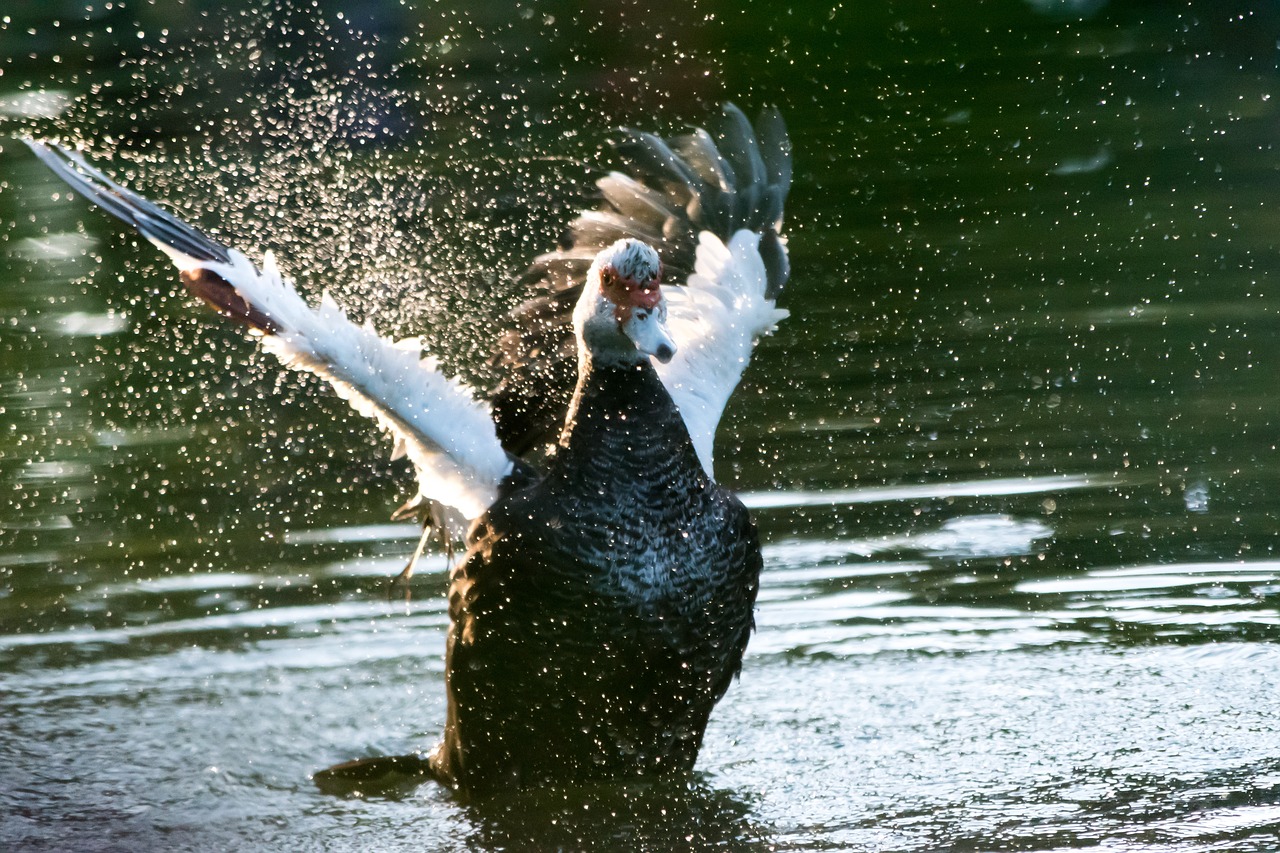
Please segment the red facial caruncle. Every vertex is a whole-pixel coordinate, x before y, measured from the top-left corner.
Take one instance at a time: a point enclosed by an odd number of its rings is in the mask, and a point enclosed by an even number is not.
[[[633,309],[641,309],[652,310],[658,306],[661,300],[660,284],[663,270],[660,265],[656,275],[652,279],[642,282],[624,277],[612,266],[606,266],[601,272],[601,289],[604,296],[615,305],[615,317],[621,323],[630,318]]]

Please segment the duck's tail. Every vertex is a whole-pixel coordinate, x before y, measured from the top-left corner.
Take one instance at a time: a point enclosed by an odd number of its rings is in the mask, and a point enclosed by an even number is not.
[[[27,139],[32,151],[72,188],[108,212],[131,225],[175,261],[185,286],[223,315],[244,324],[261,336],[261,345],[289,367],[310,372],[324,379],[361,414],[375,419],[394,437],[394,457],[407,455],[415,465],[422,495],[458,509],[469,519],[479,515],[495,500],[499,484],[512,472],[513,461],[499,443],[489,409],[461,382],[444,374],[434,358],[422,358],[419,340],[393,341],[377,334],[370,324],[354,324],[326,293],[313,309],[282,276],[271,253],[267,253],[260,271],[240,251],[223,245],[107,177],[78,154],[52,143]]]
[[[359,795],[363,796],[388,794],[415,787],[432,779],[439,780],[430,755],[420,753],[396,756],[380,756],[349,761],[315,772],[312,777],[312,781],[322,793],[344,796]]]

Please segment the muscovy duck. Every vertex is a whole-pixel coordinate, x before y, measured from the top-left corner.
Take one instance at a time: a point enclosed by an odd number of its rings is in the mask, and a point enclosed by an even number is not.
[[[613,172],[598,182],[603,202],[572,223],[565,248],[536,259],[528,274],[538,280],[538,294],[514,310],[515,328],[501,339],[493,361],[504,373],[489,405],[446,373],[413,342],[394,342],[350,321],[327,294],[312,309],[283,278],[269,252],[260,271],[244,255],[213,240],[110,179],[80,156],[51,143],[27,141],[37,155],[77,191],[134,227],[173,259],[187,288],[224,314],[247,325],[284,364],[325,378],[356,410],[377,420],[414,464],[422,503],[442,503],[470,520],[465,555],[450,573],[446,680],[449,703],[443,741],[430,755],[356,761],[320,772],[317,779],[357,779],[388,770],[428,775],[472,797],[537,785],[687,773],[694,765],[711,711],[737,675],[750,632],[761,564],[757,530],[742,503],[714,480],[712,451],[715,428],[759,337],[787,315],[775,303],[790,270],[779,230],[790,177],[789,142],[777,111],[765,110],[754,129],[738,109],[728,104],[719,145],[704,129],[669,140],[630,130],[619,148],[634,173]],[[549,445],[543,471],[525,459]],[[664,270],[684,285],[662,284]]]

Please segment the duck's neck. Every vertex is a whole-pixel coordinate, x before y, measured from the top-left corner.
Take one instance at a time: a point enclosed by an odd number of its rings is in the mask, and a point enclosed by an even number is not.
[[[686,468],[702,475],[687,429],[667,390],[647,358],[635,364],[596,363],[584,358],[556,456],[560,470],[613,472],[619,477],[647,479],[649,471],[660,472]]]

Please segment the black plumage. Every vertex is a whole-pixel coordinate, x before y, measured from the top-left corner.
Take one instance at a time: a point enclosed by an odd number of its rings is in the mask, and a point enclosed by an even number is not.
[[[447,672],[450,708],[443,742],[432,757],[432,772],[441,780],[475,795],[539,784],[686,772],[692,769],[711,710],[739,670],[750,631],[761,562],[755,527],[740,500],[708,478],[696,457],[685,426],[651,365],[645,360],[635,367],[593,366],[583,375],[559,450],[542,480],[504,495],[471,530],[468,554],[451,575]]]

